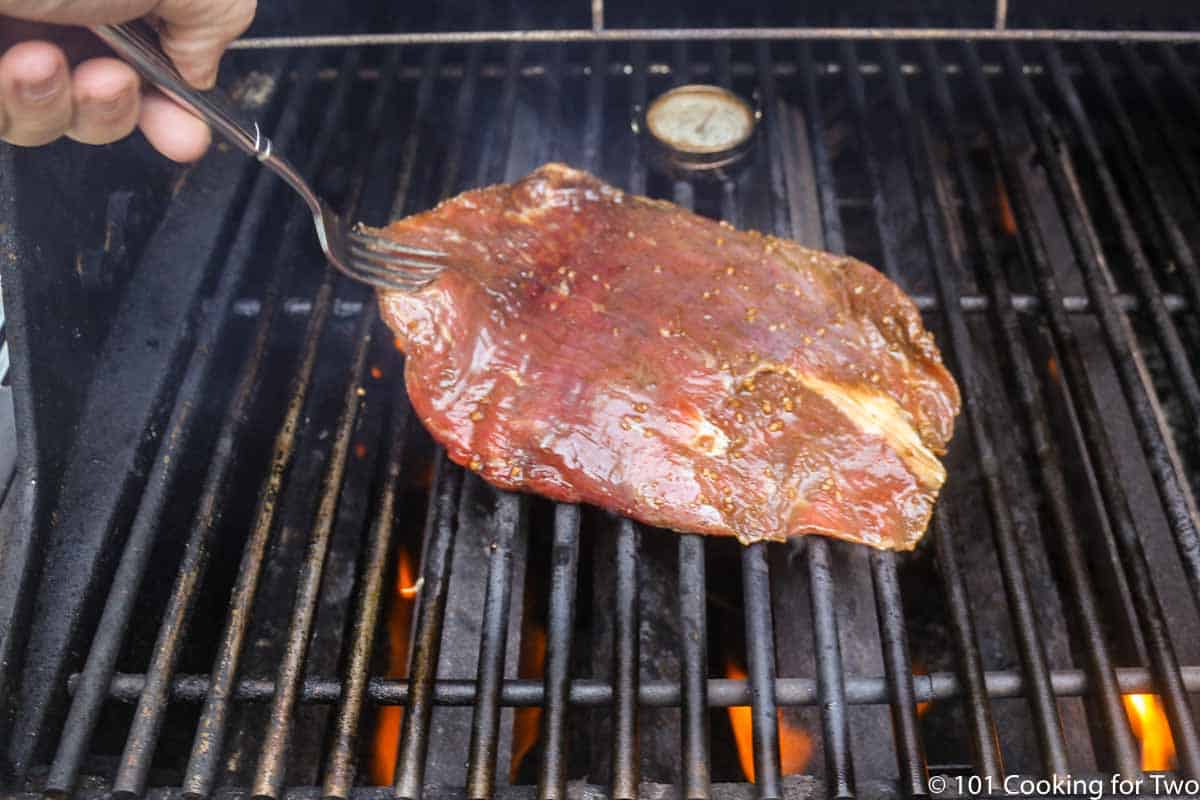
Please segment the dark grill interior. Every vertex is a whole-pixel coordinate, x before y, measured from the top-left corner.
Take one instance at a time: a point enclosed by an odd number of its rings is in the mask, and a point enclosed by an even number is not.
[[[18,622],[3,639],[4,782],[19,792],[178,796],[614,797],[885,797],[929,794],[929,775],[1138,775],[1155,715],[1131,726],[1128,694],[1156,694],[1178,752],[1162,770],[1199,778],[1200,550],[1195,506],[1200,272],[1194,253],[1200,205],[1200,59],[1192,45],[753,42],[459,45],[238,54],[242,91],[325,194],[372,224],[420,209],[467,187],[517,178],[546,160],[566,160],[628,189],[874,263],[918,299],[965,397],[944,494],[928,537],[915,553],[894,555],[815,538],[752,547],[645,529],[594,510],[499,493],[444,459],[406,406],[401,361],[367,291],[325,270],[306,215],[275,179],[220,151],[172,186],[173,200],[117,281],[112,319],[94,322],[103,340],[69,453],[26,460],[2,507],[11,558],[0,572],[0,609]],[[629,122],[650,96],[689,80],[723,84],[762,104],[763,132],[746,171],[725,184],[672,182],[647,170]],[[11,325],[38,313],[37,279],[21,272],[4,284]],[[36,501],[30,477],[53,482],[53,501]],[[29,392],[30,371],[14,370],[14,389]]]

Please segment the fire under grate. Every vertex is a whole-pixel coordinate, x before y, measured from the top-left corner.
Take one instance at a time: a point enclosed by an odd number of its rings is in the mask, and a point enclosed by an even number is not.
[[[1195,508],[1200,276],[1194,253],[1200,201],[1200,60],[1188,45],[715,41],[478,44],[240,54],[268,87],[275,136],[329,195],[371,223],[418,210],[467,187],[517,178],[546,160],[567,160],[627,189],[873,263],[915,295],[965,395],[948,466],[950,478],[927,539],[914,554],[886,554],[816,538],[749,547],[650,530],[599,512],[497,492],[443,458],[411,415],[402,390],[402,364],[367,292],[324,270],[304,212],[265,174],[198,223],[219,232],[210,259],[160,266],[149,246],[144,271],[208,268],[199,315],[138,446],[126,447],[134,490],[113,488],[104,517],[65,481],[44,567],[6,745],[21,791],[156,797],[600,797],[760,798],[917,796],[942,793],[930,776],[979,777],[1002,786],[1005,776],[1200,775],[1195,701],[1200,688],[1200,545]],[[673,182],[646,169],[630,122],[649,97],[692,79],[722,84],[761,104],[764,129],[745,172],[722,184]],[[235,178],[244,166],[231,155],[206,162],[189,180]]]

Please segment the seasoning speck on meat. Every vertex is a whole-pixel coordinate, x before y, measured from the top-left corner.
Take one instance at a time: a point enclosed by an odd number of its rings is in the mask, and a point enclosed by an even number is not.
[[[890,549],[911,549],[921,539],[946,474],[941,461],[959,409],[959,392],[910,298],[874,269],[853,259],[806,249],[792,242],[730,228],[670,204],[622,193],[585,172],[550,163],[515,183],[470,191],[380,231],[400,243],[445,251],[450,267],[418,293],[382,292],[382,313],[407,355],[405,378],[413,409],[452,458],[501,488],[537,492],[559,501],[592,503],[651,524],[680,531],[735,536],[744,543],[816,533]]]

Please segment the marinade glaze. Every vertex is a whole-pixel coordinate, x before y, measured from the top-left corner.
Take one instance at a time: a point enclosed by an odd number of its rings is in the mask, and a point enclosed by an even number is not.
[[[536,492],[560,501],[593,503],[652,525],[687,532],[735,536],[744,543],[816,533],[890,549],[912,549],[926,528],[945,473],[941,462],[960,403],[959,393],[912,301],[888,279],[860,261],[804,248],[792,242],[732,228],[663,202],[627,194],[582,171],[550,163],[514,183],[470,191],[381,231],[398,242],[446,251],[450,267],[418,293],[381,293],[382,314],[406,354],[406,383],[414,411],[451,458],[501,488]]]

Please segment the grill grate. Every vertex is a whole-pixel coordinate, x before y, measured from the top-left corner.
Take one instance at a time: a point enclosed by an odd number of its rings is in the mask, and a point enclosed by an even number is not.
[[[1200,278],[1188,232],[1196,229],[1197,140],[1176,118],[1200,119],[1192,52],[1170,46],[862,43],[748,42],[434,44],[387,50],[376,66],[360,48],[337,53],[336,69],[306,50],[281,70],[277,142],[289,148],[317,118],[305,172],[336,187],[345,207],[369,218],[408,213],[468,186],[516,177],[547,158],[565,158],[638,191],[837,252],[865,254],[919,299],[964,392],[948,487],[926,544],[913,556],[871,552],[820,539],[736,549],[692,535],[672,538],[674,609],[648,608],[653,531],[588,511],[495,492],[436,454],[427,496],[419,476],[430,449],[400,390],[400,362],[366,292],[323,272],[301,208],[272,213],[278,186],[260,175],[236,215],[230,244],[167,411],[153,462],[141,482],[100,619],[84,630],[81,664],[64,648],[26,676],[8,753],[28,791],[180,796],[529,796],[536,788],[507,783],[512,707],[542,707],[536,796],[549,800],[578,795],[576,779],[617,800],[671,791],[686,799],[929,794],[928,774],[1139,774],[1141,758],[1122,695],[1155,691],[1163,698],[1182,776],[1200,777],[1194,698],[1199,689],[1200,544],[1190,478],[1200,397],[1195,371]],[[745,176],[717,187],[665,181],[645,171],[627,118],[652,94],[696,74],[761,98],[767,128]],[[421,580],[407,679],[378,675],[379,629],[397,548],[414,544],[420,526]],[[533,547],[548,546],[545,678],[514,678]],[[393,787],[362,787],[373,705],[405,705]],[[711,709],[750,705],[755,785],[731,781],[718,759],[732,749]],[[795,718],[812,722],[821,783],[782,774],[778,743]],[[673,675],[653,674],[646,630],[664,613],[679,621]],[[643,770],[662,721],[671,719],[676,771]],[[746,680],[713,678],[714,649],[744,645]],[[705,590],[740,584],[735,637]],[[917,703],[952,703],[947,733],[918,715]],[[482,604],[463,622],[465,562]],[[153,615],[152,645],[132,641],[139,615]],[[930,636],[924,593],[936,595],[938,636]],[[210,637],[194,642],[213,608],[224,618]],[[115,762],[97,731],[122,731]],[[712,570],[740,558],[740,580]],[[610,652],[593,626],[606,616]],[[250,268],[274,247],[266,272]],[[592,729],[589,707],[607,718]],[[1029,730],[1037,747],[1013,741]],[[928,675],[916,659],[938,659]]]

